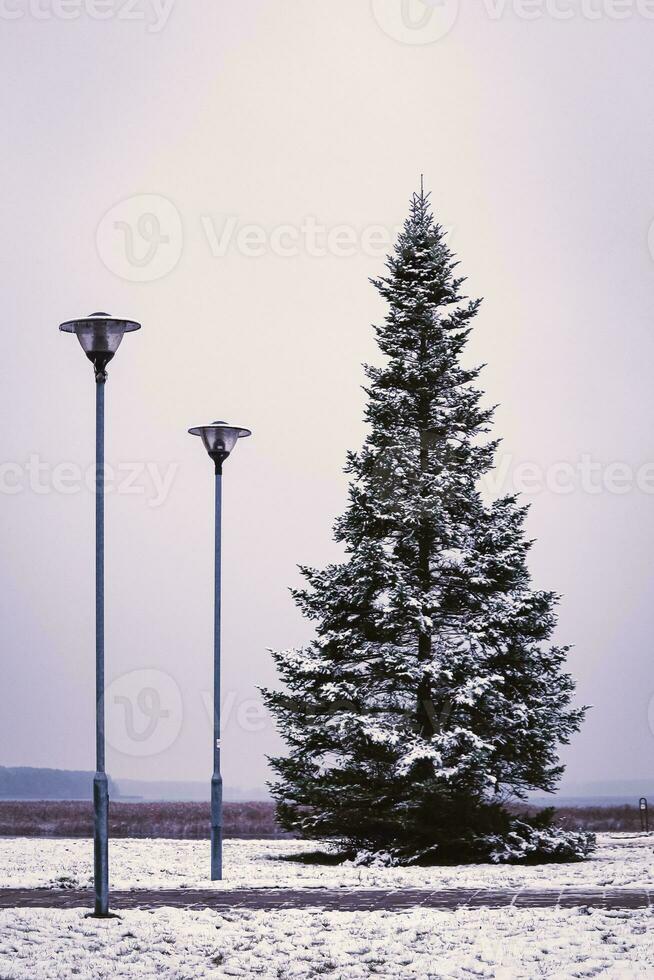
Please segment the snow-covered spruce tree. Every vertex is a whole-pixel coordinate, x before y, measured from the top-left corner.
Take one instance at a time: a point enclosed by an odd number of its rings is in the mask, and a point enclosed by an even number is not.
[[[369,434],[360,453],[349,453],[346,470],[351,476],[348,510],[336,523],[336,538],[346,546],[346,561],[319,571],[301,568],[309,588],[293,593],[304,614],[315,622],[317,638],[310,646],[272,654],[286,690],[262,692],[290,748],[289,756],[270,760],[279,779],[272,787],[282,825],[309,837],[334,839],[362,854],[387,855],[399,862],[459,859],[566,859],[585,856],[593,840],[549,828],[549,811],[535,820],[517,819],[505,805],[531,789],[552,790],[561,772],[556,751],[580,725],[584,711],[570,708],[574,682],[561,669],[568,649],[547,644],[555,625],[556,594],[532,590],[526,560],[531,543],[524,538],[525,509],[511,495],[486,506],[479,492],[479,480],[492,466],[497,442],[485,440],[494,410],[482,407],[477,368],[466,368],[459,362],[481,301],[467,301],[441,226],[434,221],[427,195],[422,192],[411,200],[410,213],[387,265],[387,276],[373,282],[389,306],[384,324],[375,328],[385,366],[366,367]]]

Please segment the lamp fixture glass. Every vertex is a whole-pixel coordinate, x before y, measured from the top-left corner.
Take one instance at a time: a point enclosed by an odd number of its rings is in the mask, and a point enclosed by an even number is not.
[[[108,314],[99,312],[93,314],[88,317],[68,321],[61,323],[59,329],[64,332],[72,333],[76,335],[85,354],[95,364],[97,380],[104,380],[106,376],[104,370],[115,354],[125,334],[140,329],[141,325],[136,321],[113,317]]]
[[[239,439],[248,437],[253,433],[248,429],[230,425],[222,421],[216,421],[209,425],[195,427],[188,430],[190,434],[201,438],[206,450],[212,458],[219,455],[225,458],[232,452]]]

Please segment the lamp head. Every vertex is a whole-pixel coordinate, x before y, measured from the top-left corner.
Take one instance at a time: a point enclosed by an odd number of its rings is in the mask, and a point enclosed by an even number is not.
[[[72,333],[76,335],[85,354],[93,363],[97,382],[107,381],[106,366],[116,353],[125,333],[132,332],[140,329],[141,325],[135,321],[112,317],[105,313],[95,313],[87,317],[68,321],[61,324],[59,329],[64,332]]]
[[[230,455],[239,439],[251,436],[251,431],[242,427],[232,426],[222,421],[217,421],[208,425],[195,427],[188,430],[191,435],[200,437],[206,450],[216,465],[216,472],[221,472],[222,463]]]

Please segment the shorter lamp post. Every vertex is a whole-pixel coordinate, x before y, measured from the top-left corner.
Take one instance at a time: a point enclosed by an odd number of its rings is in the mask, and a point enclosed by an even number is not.
[[[221,698],[221,539],[222,515],[222,466],[240,438],[251,436],[251,430],[233,426],[217,421],[209,425],[189,428],[189,434],[201,437],[204,446],[215,465],[215,550],[214,637],[213,738],[213,769],[211,783],[211,880],[222,880],[222,794],[220,724]]]
[[[639,805],[641,824],[641,831],[649,833],[648,803],[648,800],[645,798],[640,798]]]
[[[96,532],[95,578],[96,644],[96,769],[93,785],[94,813],[94,863],[95,917],[107,917],[109,913],[108,852],[108,807],[109,803],[108,782],[105,769],[105,699],[104,666],[104,436],[106,367],[114,356],[125,334],[141,329],[136,321],[115,318],[105,313],[95,313],[87,317],[65,322],[60,325],[61,331],[76,335],[84,352],[93,365],[96,384],[96,477],[95,500]]]

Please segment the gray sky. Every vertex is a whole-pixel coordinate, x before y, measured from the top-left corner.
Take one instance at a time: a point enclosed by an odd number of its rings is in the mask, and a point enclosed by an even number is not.
[[[338,556],[330,525],[345,503],[344,453],[363,441],[361,361],[376,358],[370,325],[383,311],[368,278],[382,271],[384,242],[402,220],[422,170],[474,294],[485,297],[470,355],[489,364],[483,379],[504,440],[501,489],[530,484],[534,584],[564,593],[558,639],[577,644],[570,661],[582,701],[596,706],[565,758],[571,780],[650,776],[654,773],[651,568],[654,494],[651,373],[654,264],[647,240],[654,217],[651,4],[610,0],[407,4],[394,0],[175,2],[108,0],[5,0],[0,4],[2,247],[4,342],[0,386],[2,487],[0,764],[93,768],[93,496],[79,482],[93,455],[93,375],[74,339],[57,333],[58,321],[101,309],[141,320],[143,331],[127,338],[110,370],[106,452],[119,488],[107,500],[107,671],[110,687],[108,769],[116,777],[203,779],[210,775],[211,735],[206,705],[211,675],[212,467],[186,428],[221,416],[255,430],[225,467],[224,623],[225,777],[230,785],[259,786],[265,778],[265,754],[280,747],[270,724],[258,714],[256,684],[275,682],[267,647],[296,645],[311,636],[286,591],[297,582],[296,563],[321,564]]]

